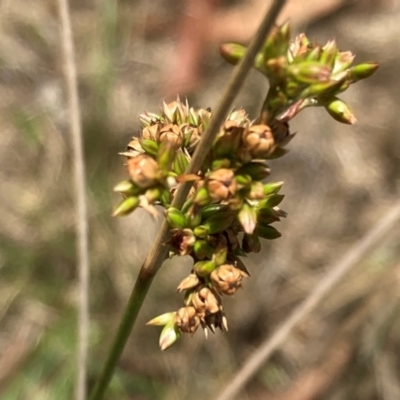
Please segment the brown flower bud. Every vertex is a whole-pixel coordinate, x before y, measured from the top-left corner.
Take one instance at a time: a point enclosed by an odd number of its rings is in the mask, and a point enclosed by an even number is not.
[[[160,133],[160,126],[159,124],[155,124],[145,127],[142,131],[142,139],[148,140],[152,140],[158,142]]]
[[[135,157],[144,153],[145,153],[144,149],[142,147],[138,138],[132,138],[132,140],[128,143],[127,147],[126,152],[119,154],[124,155],[130,157]]]
[[[199,285],[200,281],[199,277],[195,274],[193,274],[193,273],[189,275],[181,281],[177,288],[178,291],[181,292],[185,290],[191,289]]]
[[[197,288],[193,294],[192,299],[192,303],[197,311],[197,313],[203,316],[210,314],[216,313],[220,310],[221,306],[221,301],[219,295],[213,290],[205,286]]]
[[[232,265],[228,264],[224,264],[219,267],[211,273],[210,277],[216,290],[223,294],[230,295],[234,294],[241,286],[243,277],[246,276],[240,269],[236,268]]]
[[[266,125],[255,125],[250,127],[244,132],[243,136],[243,140],[244,144],[250,153],[254,158],[264,158],[271,154],[276,147],[275,140],[270,127]]]
[[[127,166],[129,175],[133,182],[137,185],[142,188],[146,188],[154,185],[157,181],[157,177],[159,170],[158,165],[156,161],[150,157],[142,154],[137,156],[133,158],[128,158]]]
[[[200,323],[200,320],[198,316],[195,308],[191,306],[183,307],[178,310],[175,316],[175,325],[179,328],[181,332],[188,333],[194,333],[197,329]]]
[[[182,230],[175,230],[172,235],[170,242],[172,246],[177,252],[180,255],[185,255],[190,254],[196,241],[195,235],[192,230],[188,229],[184,229]]]
[[[165,141],[169,142],[172,146],[173,148],[177,149],[182,146],[183,142],[183,135],[178,125],[175,125],[169,124],[160,129],[160,142],[164,142]]]
[[[234,172],[230,169],[221,168],[221,169],[214,171],[209,174],[208,186],[209,194],[211,198],[218,201],[227,199],[236,192],[237,188],[237,184],[235,178]]]

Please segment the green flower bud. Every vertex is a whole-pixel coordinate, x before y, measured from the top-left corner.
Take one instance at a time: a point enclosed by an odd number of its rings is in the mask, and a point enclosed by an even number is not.
[[[179,175],[183,175],[186,171],[187,168],[189,164],[189,161],[187,157],[183,152],[182,149],[178,149],[177,153],[176,151],[176,156],[174,162],[173,160],[172,168],[175,173]]]
[[[223,168],[225,169],[230,167],[231,166],[231,162],[229,159],[225,158],[221,159],[218,159],[213,161],[211,167],[212,170],[215,170]]]
[[[331,81],[324,83],[319,83],[313,84],[304,89],[299,96],[301,98],[313,97],[320,96],[325,96],[334,93],[343,85],[345,77],[343,79]]]
[[[238,219],[242,226],[245,232],[246,233],[251,234],[254,230],[256,225],[257,219],[257,215],[256,211],[253,207],[246,203],[242,206],[242,207],[238,214]]]
[[[174,320],[174,319],[176,312],[168,312],[170,313],[166,313],[154,318],[145,324],[147,325],[160,326],[164,326]]]
[[[356,82],[363,79],[367,78],[375,73],[379,67],[379,64],[375,62],[368,62],[360,64],[354,66],[354,67],[350,68],[350,77],[353,82]]]
[[[163,190],[160,197],[160,200],[162,204],[165,208],[169,207],[172,201],[172,196],[169,190]]]
[[[193,269],[196,274],[201,277],[205,277],[209,275],[216,267],[215,263],[213,261],[207,260],[203,260],[205,261],[200,261],[194,264]]]
[[[153,203],[158,200],[160,199],[161,195],[162,192],[161,192],[160,188],[151,188],[147,190],[146,191],[144,195],[149,203]]]
[[[205,220],[217,213],[222,211],[226,211],[227,210],[227,206],[223,204],[211,204],[206,206],[202,209],[201,213],[203,220]]]
[[[264,185],[264,195],[267,196],[278,193],[282,186],[283,186],[284,182],[280,181],[282,182],[275,182],[269,183]]]
[[[182,229],[186,226],[187,220],[186,222],[186,217],[183,215],[181,211],[173,207],[170,207],[165,211],[166,219],[170,227],[175,228]]]
[[[228,249],[226,246],[220,246],[216,248],[213,254],[212,259],[216,266],[218,266],[223,264],[226,262]]]
[[[198,237],[204,239],[209,235],[209,231],[208,227],[204,225],[200,225],[193,229],[193,233]]]
[[[142,139],[140,142],[140,143],[142,147],[145,151],[148,154],[154,157],[157,156],[159,148],[158,144],[153,140],[149,139]]]
[[[165,325],[162,331],[160,336],[159,343],[161,350],[164,350],[171,346],[180,336],[180,332],[176,325],[171,321]]]
[[[206,205],[210,203],[211,199],[208,191],[207,188],[203,187],[199,189],[194,196],[194,203],[200,206]]]
[[[187,222],[187,223],[190,229],[191,227],[192,229],[201,224],[202,218],[202,217],[201,213],[191,213],[191,212],[186,214]]]
[[[257,162],[255,161],[253,162],[247,163],[240,167],[236,172],[237,176],[243,175],[247,175],[251,177],[252,180],[256,181],[260,181],[264,179],[269,176],[270,172],[270,171],[269,167],[265,164],[261,162]]]
[[[272,194],[274,195],[270,195],[266,198],[258,203],[258,209],[265,209],[263,208],[269,209],[274,207],[281,203],[284,197],[284,195],[276,194]]]
[[[124,216],[129,214],[137,208],[139,204],[139,198],[137,197],[129,197],[125,199],[115,208],[112,215],[113,217],[120,216]]]
[[[300,62],[302,63],[294,64],[290,65],[287,69],[288,74],[292,77],[299,82],[303,83],[314,84],[328,81],[331,72],[330,68],[320,62]]]
[[[246,187],[252,184],[252,179],[250,175],[245,174],[241,174],[235,176],[236,183],[238,184],[240,188]]]
[[[170,172],[175,156],[176,152],[176,148],[173,143],[170,142],[166,140],[161,143],[157,155],[157,161],[160,169],[165,173],[166,173]]]
[[[238,43],[226,43],[221,45],[219,50],[222,57],[229,63],[233,65],[236,65],[244,56],[247,50],[248,49],[244,46]]]
[[[220,212],[211,216],[211,217],[204,221],[203,226],[207,227],[208,233],[209,234],[211,235],[222,232],[228,228],[232,225],[234,219],[234,215],[230,212]]]
[[[257,224],[256,228],[255,229],[255,233],[260,237],[265,239],[272,240],[281,237],[281,233],[277,231],[274,227],[268,225],[264,226],[264,225]]]
[[[347,124],[353,124],[356,122],[356,118],[347,104],[343,101],[335,97],[329,102],[329,103],[325,105],[325,109],[326,109],[330,116],[339,122]]]
[[[251,234],[245,234],[243,237],[242,245],[242,249],[247,253],[251,253],[252,252],[256,253],[260,252],[261,248],[261,245],[258,236],[254,232]]]
[[[114,187],[113,191],[121,194],[128,195],[135,195],[141,193],[143,189],[135,185],[132,181],[128,180],[125,180],[120,182]]]
[[[211,258],[213,253],[214,249],[207,241],[203,240],[197,240],[194,245],[193,249],[196,256],[199,260],[203,260],[205,258]]]

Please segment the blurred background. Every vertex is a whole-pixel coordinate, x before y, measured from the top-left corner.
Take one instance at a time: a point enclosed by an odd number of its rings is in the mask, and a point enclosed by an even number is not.
[[[278,227],[284,237],[264,244],[262,251],[245,262],[252,276],[241,291],[224,302],[231,330],[205,339],[200,330],[192,338],[186,335],[165,353],[158,349],[159,328],[145,327],[145,322],[159,314],[178,309],[183,302],[175,287],[191,268],[189,259],[167,261],[155,280],[111,384],[107,399],[135,400],[214,399],[248,356],[292,311],[328,271],[327,267],[355,244],[398,201],[400,190],[400,137],[398,133],[400,92],[399,70],[400,5],[398,0],[360,1],[314,0],[291,0],[279,20],[292,20],[294,33],[304,32],[321,42],[336,37],[340,49],[356,53],[356,62],[378,60],[380,68],[374,77],[356,84],[344,96],[359,119],[355,126],[340,125],[320,109],[309,109],[295,118],[290,129],[298,132],[285,157],[271,163],[273,181],[285,180],[282,208],[290,214]],[[71,154],[57,3],[51,0],[1,0],[0,13],[0,398],[6,400],[73,399],[76,375],[77,282]],[[233,69],[218,56],[218,45],[225,40],[248,41],[257,27],[268,2],[257,0],[152,0],[70,0],[76,51],[88,185],[91,277],[90,290],[91,327],[89,369],[89,387],[94,383],[141,265],[160,225],[140,209],[127,218],[111,219],[111,210],[120,198],[111,192],[114,185],[126,177],[122,158],[117,155],[139,129],[137,115],[144,110],[157,112],[162,101],[187,96],[192,106],[215,107]],[[296,328],[285,343],[253,378],[240,399],[295,400],[327,399],[400,400],[400,362],[399,231],[398,227],[379,249],[357,266],[321,305]],[[252,71],[234,104],[255,117],[268,87],[263,77]]]

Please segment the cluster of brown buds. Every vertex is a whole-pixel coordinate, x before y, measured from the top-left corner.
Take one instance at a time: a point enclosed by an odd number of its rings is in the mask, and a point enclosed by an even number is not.
[[[160,114],[146,113],[140,114],[141,133],[128,144],[127,150],[122,155],[126,156],[129,179],[119,183],[114,190],[124,198],[114,211],[115,216],[128,214],[138,207],[143,207],[156,216],[155,204],[163,206],[171,234],[168,244],[170,257],[177,255],[190,255],[194,261],[191,271],[178,285],[178,292],[184,292],[184,305],[178,311],[162,314],[147,324],[164,326],[160,338],[160,347],[165,349],[175,342],[182,332],[192,334],[201,326],[207,336],[208,330],[227,330],[227,323],[222,304],[222,297],[235,294],[249,274],[240,258],[261,249],[260,239],[276,239],[281,234],[271,225],[287,215],[278,206],[284,197],[279,192],[283,182],[263,182],[271,173],[266,161],[281,156],[288,152],[283,147],[295,136],[289,132],[288,121],[305,107],[323,105],[338,121],[350,123],[355,121],[347,105],[335,97],[352,83],[373,73],[378,66],[373,62],[350,67],[354,57],[348,52],[339,52],[334,41],[322,47],[309,42],[305,35],[300,35],[290,43],[288,25],[284,25],[272,32],[254,66],[270,80],[270,88],[259,117],[252,122],[243,110],[232,111],[223,123],[200,171],[194,176],[184,174],[203,133],[207,129],[212,113],[209,109],[194,108],[179,100],[163,106]],[[195,183],[181,210],[171,206],[178,183],[188,179]],[[226,44],[221,49],[224,57],[235,64],[244,54],[245,47],[235,44]]]

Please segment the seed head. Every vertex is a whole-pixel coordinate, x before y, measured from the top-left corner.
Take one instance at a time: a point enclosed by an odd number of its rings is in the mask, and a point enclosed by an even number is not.
[[[200,320],[197,314],[196,309],[192,306],[186,306],[188,307],[183,307],[178,310],[175,316],[175,325],[179,328],[181,332],[193,334],[197,329],[200,323]]]
[[[214,200],[218,201],[222,200],[226,200],[236,192],[237,186],[234,173],[232,169],[221,168],[221,169],[214,171],[209,174],[209,179],[207,184],[209,192],[210,197]]]
[[[219,296],[214,290],[209,288],[205,286],[200,286],[202,287],[197,288],[193,294],[192,299],[192,303],[196,310],[198,314],[204,316],[210,314],[216,313],[220,310],[221,306],[221,301]]]
[[[236,268],[232,265],[228,264],[224,264],[219,267],[212,272],[210,277],[216,290],[222,294],[232,295],[240,288],[242,284],[242,280],[246,275],[240,269]]]

